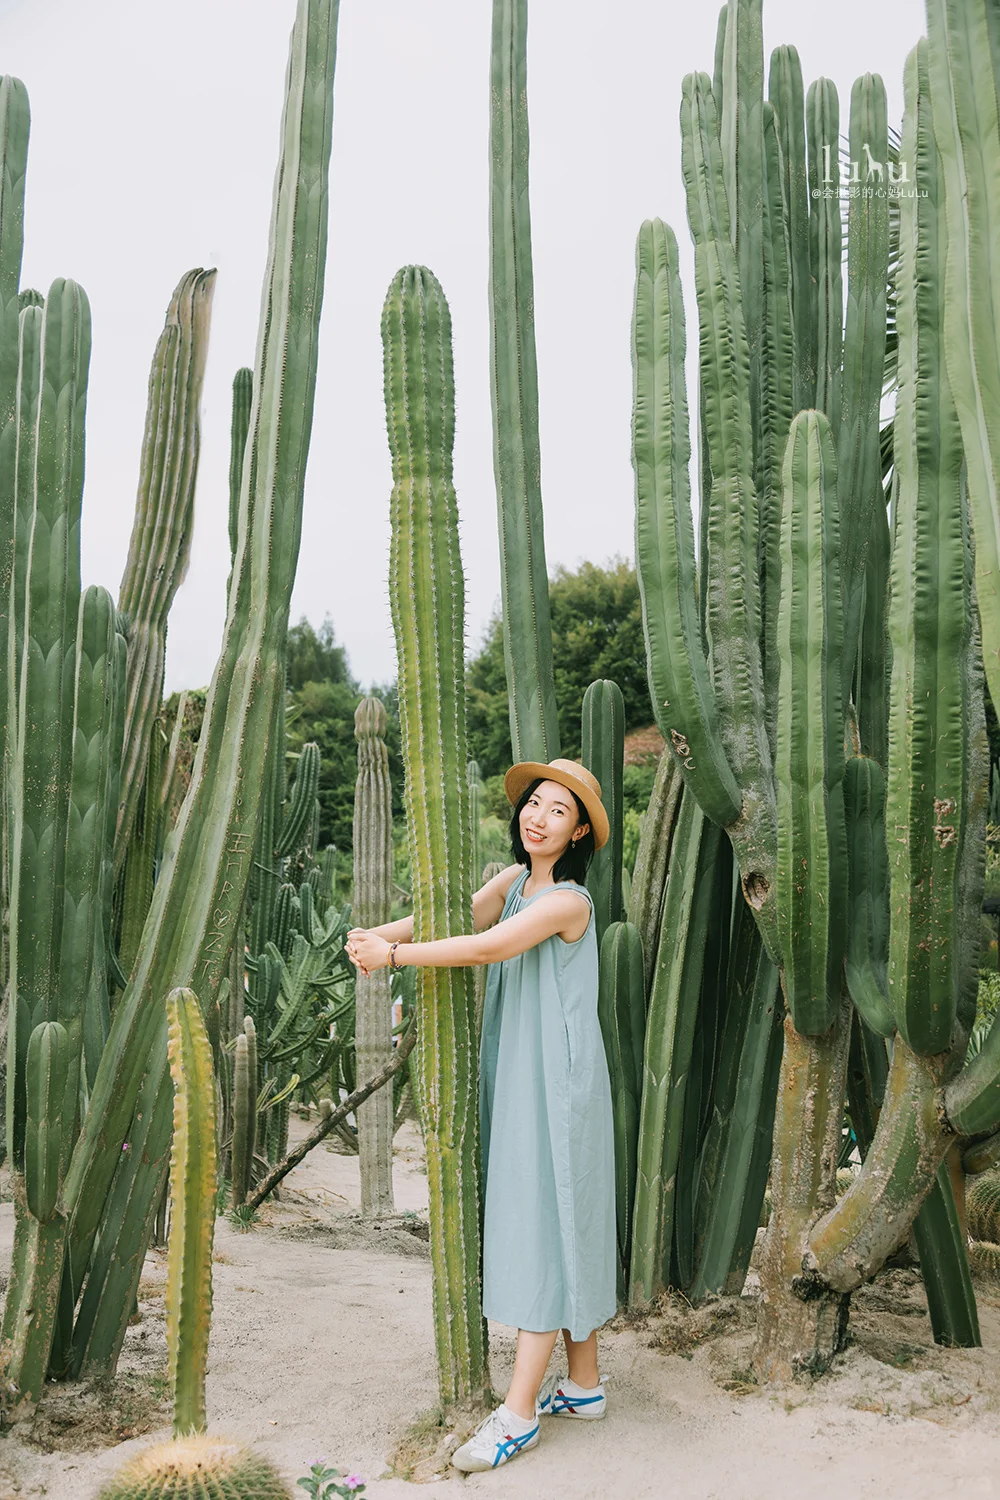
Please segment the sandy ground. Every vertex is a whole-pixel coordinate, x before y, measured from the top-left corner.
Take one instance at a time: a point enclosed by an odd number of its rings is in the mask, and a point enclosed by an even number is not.
[[[889,1272],[856,1299],[853,1344],[830,1377],[809,1388],[765,1392],[746,1382],[754,1314],[750,1298],[719,1303],[697,1314],[671,1303],[651,1318],[606,1332],[601,1343],[610,1410],[601,1424],[545,1419],[539,1448],[493,1474],[432,1479],[420,1485],[381,1476],[400,1431],[435,1401],[428,1256],[419,1218],[427,1203],[418,1139],[409,1125],[397,1137],[396,1194],[400,1216],[391,1227],[373,1231],[358,1220],[357,1159],[321,1147],[297,1170],[282,1203],[266,1208],[259,1226],[245,1235],[218,1221],[209,1401],[211,1429],[257,1442],[294,1482],[317,1456],[363,1475],[377,1500],[469,1494],[539,1499],[678,1496],[688,1500],[756,1500],[805,1490],[812,1500],[906,1496],[908,1500],[934,1500],[960,1489],[964,1497],[1000,1496],[1000,1297],[983,1292],[979,1301],[986,1349],[948,1352],[933,1346],[920,1285],[911,1272]],[[148,1258],[142,1289],[141,1320],[130,1329],[120,1377],[111,1393],[53,1393],[41,1407],[32,1445],[0,1438],[0,1498],[58,1496],[60,1500],[93,1500],[102,1482],[150,1437],[110,1445],[118,1433],[145,1429],[166,1436],[163,1254]],[[491,1328],[493,1382],[503,1389],[514,1348],[511,1330]],[[11,1237],[11,1206],[0,1204],[0,1267],[5,1268]]]

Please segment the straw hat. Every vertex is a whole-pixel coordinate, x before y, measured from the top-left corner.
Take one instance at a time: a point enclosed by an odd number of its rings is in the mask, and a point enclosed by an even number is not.
[[[559,757],[549,763],[523,762],[512,766],[505,775],[504,788],[511,806],[515,805],[530,783],[537,779],[553,781],[571,790],[585,808],[593,831],[596,848],[600,848],[607,842],[610,830],[608,817],[603,804],[600,784],[594,775],[580,763]]]

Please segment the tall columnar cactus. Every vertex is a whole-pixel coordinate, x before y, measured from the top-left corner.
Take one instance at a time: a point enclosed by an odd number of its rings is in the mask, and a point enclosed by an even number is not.
[[[450,315],[441,286],[427,269],[408,266],[390,284],[382,315],[385,397],[392,470],[390,586],[397,649],[408,834],[413,878],[415,940],[442,938],[471,931],[471,880],[463,651],[464,591],[452,470],[454,395]],[[488,1383],[479,1279],[478,1110],[472,973],[467,969],[421,969],[418,996],[418,1094],[428,1162],[435,1331],[442,1405],[484,1400]]]
[[[186,273],[174,291],[152,362],[136,507],[128,556],[119,591],[118,607],[128,618],[128,665],[124,762],[116,850],[116,868],[121,870],[139,808],[155,721],[160,710],[165,662],[167,616],[189,561],[200,442],[200,401],[208,344],[211,307],[216,272],[197,269]]]
[[[300,535],[302,493],[312,414],[327,229],[327,188],[338,6],[335,0],[300,0],[293,31],[247,452],[239,508],[237,545],[222,651],[213,679],[189,792],[168,847],[133,973],[119,1002],[90,1096],[86,1118],[63,1181],[59,1215],[68,1225],[73,1289],[83,1285],[74,1332],[75,1370],[113,1370],[137,1286],[144,1251],[164,1180],[172,1114],[162,997],[176,987],[193,986],[206,1004],[213,998],[227,959],[231,929],[245,891],[275,702],[282,687],[280,666]],[[26,1295],[27,1273],[17,1270],[8,1303],[16,1365],[12,1372],[29,1402],[41,1387],[17,1351],[28,1341],[38,1350],[50,1342],[56,1305]],[[56,401],[56,387],[45,382],[38,473],[49,472],[46,403]],[[63,317],[69,291],[57,283],[45,306],[46,327]],[[59,410],[75,432],[80,410],[64,391]],[[71,507],[57,534],[78,530]],[[68,339],[59,347],[65,357],[83,352]],[[79,477],[71,463],[65,469],[70,484]]]
[[[377,697],[365,697],[355,710],[355,733],[358,743],[358,764],[353,823],[354,881],[353,922],[368,929],[390,921],[393,871],[391,793],[386,735],[387,717],[384,706]],[[357,1117],[362,1213],[373,1217],[393,1212],[392,1153],[394,1118],[392,1090],[381,1089],[359,1106]],[[390,1060],[392,1049],[392,1007],[389,970],[383,968],[368,975],[357,974],[355,990],[355,1052],[357,1076],[362,1079],[374,1076]]]
[[[582,760],[598,779],[602,792],[602,800],[609,819],[610,833],[606,844],[594,854],[588,872],[587,884],[594,901],[597,936],[600,945],[607,927],[623,917],[622,878],[624,736],[625,709],[623,696],[617,684],[607,679],[590,684],[585,692],[582,708]]]
[[[497,492],[505,662],[510,705],[510,728],[514,760],[549,761],[559,756],[559,729],[553,677],[551,628],[544,546],[528,175],[528,124],[526,78],[527,0],[494,0],[491,67],[490,182],[490,357],[495,479]]]
[[[4,730],[1,743],[7,744],[9,598],[14,558],[17,422],[17,394],[19,359],[19,285],[23,245],[24,196],[30,114],[26,90],[19,80],[5,75],[0,80],[0,675],[0,729]]]
[[[173,1426],[175,1437],[206,1430],[205,1387],[212,1298],[212,1256],[217,1188],[215,1089],[211,1049],[198,998],[192,990],[173,990],[167,999],[169,1064],[174,1093],[173,1141],[170,1168],[171,1224],[169,1240],[166,1303],[169,1374],[173,1390]]]

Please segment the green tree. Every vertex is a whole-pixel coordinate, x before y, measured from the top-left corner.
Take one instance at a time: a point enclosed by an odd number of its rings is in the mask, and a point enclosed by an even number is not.
[[[561,566],[550,578],[549,593],[552,624],[555,686],[563,755],[577,759],[580,754],[580,718],[584,691],[595,678],[611,678],[619,684],[625,701],[627,730],[647,726],[651,718],[640,600],[634,568],[621,558],[614,558],[604,567],[585,561],[574,573]],[[503,656],[502,623],[498,613],[490,623],[480,650],[467,665],[467,705],[470,752],[479,762],[484,776],[500,775],[511,762],[507,688]]]
[[[352,848],[353,803],[357,769],[357,744],[354,731],[354,712],[365,691],[351,673],[346,647],[336,642],[333,622],[327,617],[317,631],[305,617],[289,630],[287,662],[288,687],[287,720],[289,749],[296,753],[305,742],[314,741],[320,749],[321,767],[318,797],[320,804],[320,848],[332,842],[341,852]],[[402,816],[402,766],[396,688],[394,683],[372,686],[369,691],[383,700],[388,714],[387,743],[392,784],[394,817]]]

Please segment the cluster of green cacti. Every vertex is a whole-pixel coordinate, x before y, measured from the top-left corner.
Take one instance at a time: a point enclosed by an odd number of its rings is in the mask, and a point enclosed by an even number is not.
[[[31,1411],[48,1371],[99,1374],[113,1371],[134,1299],[145,1249],[165,1180],[172,1116],[163,997],[178,986],[191,986],[212,1018],[247,883],[268,747],[283,686],[283,648],[300,534],[303,481],[311,420],[324,266],[337,0],[300,0],[293,33],[257,360],[245,426],[247,455],[232,516],[235,544],[225,632],[187,793],[175,825],[162,844],[152,829],[160,787],[148,768],[156,752],[164,624],[186,555],[198,444],[198,401],[213,273],[193,272],[178,287],[154,361],[136,519],[118,614],[104,590],[80,588],[79,539],[90,318],[85,295],[70,282],[56,281],[45,298],[19,290],[28,117],[26,90],[14,79],[0,82],[0,589],[3,598],[0,701],[11,793],[5,803],[10,919],[7,1120],[16,1209],[13,1269],[4,1315],[15,1414]],[[118,865],[128,849],[116,926],[112,927],[119,803]],[[130,934],[128,973],[120,973],[111,937]],[[124,988],[111,1013],[108,971]],[[124,762],[121,747],[126,711],[130,725]]]
[[[968,1271],[947,1175],[936,1172],[950,1134],[994,1127],[988,1052],[944,1093],[945,1129],[927,1101],[963,1057],[975,998],[986,784],[981,655],[948,320],[956,315],[944,286],[946,151],[930,97],[960,45],[945,55],[943,13],[931,8],[930,37],[908,59],[902,160],[915,171],[918,192],[899,199],[896,337],[889,342],[891,149],[881,80],[866,74],[851,93],[850,159],[880,163],[884,190],[850,196],[846,327],[843,321],[838,175],[836,91],[823,79],[804,92],[794,49],[773,53],[766,101],[759,0],[730,0],[721,17],[715,76],[691,74],[682,85],[682,153],[701,328],[701,546],[696,564],[689,487],[684,322],[675,236],[658,221],[639,232],[634,333],[637,553],[654,710],[684,787],[664,874],[658,958],[650,996],[630,1291],[640,1300],[672,1281],[697,1294],[742,1279],[763,1192],[777,1090],[761,1368],[823,1362],[840,1336],[843,1303],[865,1265],[874,1270],[930,1191],[916,1229],[938,1337],[977,1341],[974,1303],[949,1291]],[[847,1083],[865,1165],[840,1205],[817,1163],[839,1137]],[[880,444],[878,407],[885,378],[898,380],[894,427]],[[794,1310],[790,1279],[806,1264],[816,1285],[810,1314]],[[775,992],[778,974],[789,1015],[779,1084]],[[730,847],[744,897],[729,926]],[[890,545],[883,480],[890,461],[895,523]],[[948,6],[948,25],[966,34],[979,23]],[[851,1032],[858,1038],[859,1066],[847,1069]],[[895,1036],[888,1081],[883,1036]]]

